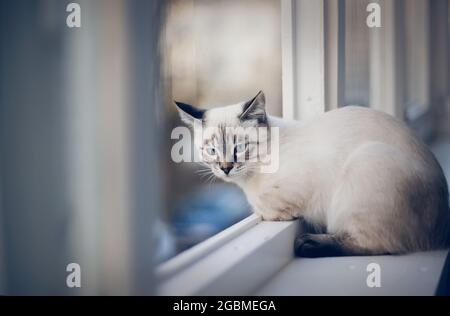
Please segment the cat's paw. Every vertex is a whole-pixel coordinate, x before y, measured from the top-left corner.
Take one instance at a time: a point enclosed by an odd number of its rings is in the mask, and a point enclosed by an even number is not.
[[[275,216],[262,216],[262,220],[265,221],[283,221],[285,220],[281,217]]]
[[[265,221],[291,221],[297,219],[291,215],[286,213],[276,212],[268,214],[268,213],[261,214],[262,219]]]
[[[294,252],[296,256],[301,257],[311,257],[311,256],[314,252],[314,248],[318,247],[318,242],[312,238],[312,234],[304,234],[297,237],[296,238],[294,242]]]
[[[335,246],[332,238],[325,234],[304,234],[299,236],[295,239],[294,246],[294,252],[296,256],[301,257],[312,258],[332,256],[336,256]]]

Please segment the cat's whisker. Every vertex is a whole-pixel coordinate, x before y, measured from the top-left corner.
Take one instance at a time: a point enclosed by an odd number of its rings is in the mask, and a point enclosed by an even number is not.
[[[210,173],[204,173],[206,174],[201,174],[200,177],[202,179],[206,179],[204,178],[208,179],[212,174]]]
[[[194,172],[197,174],[204,174],[211,173],[211,170],[209,169],[206,169],[202,170],[198,170]]]
[[[213,186],[216,180],[216,177],[213,177],[212,182],[210,185],[211,186]]]
[[[205,182],[205,183],[207,187],[208,191],[211,191],[212,184],[215,179],[216,178],[214,174],[211,174],[207,179]]]
[[[202,161],[196,163],[198,164],[198,165],[205,168],[210,169],[210,166],[206,163]]]

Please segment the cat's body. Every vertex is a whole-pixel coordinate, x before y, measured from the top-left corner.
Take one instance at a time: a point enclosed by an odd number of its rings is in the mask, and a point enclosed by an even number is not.
[[[431,152],[414,135],[404,124],[384,113],[360,107],[345,107],[324,114],[306,123],[282,120],[265,115],[259,121],[270,127],[278,127],[280,132],[279,157],[279,170],[274,173],[249,172],[241,176],[225,177],[227,181],[234,182],[243,189],[255,213],[259,214],[266,220],[289,220],[301,218],[321,230],[322,234],[307,234],[299,237],[296,242],[296,253],[301,256],[316,257],[321,256],[356,255],[400,253],[449,247],[450,216],[447,184],[441,168]],[[224,112],[212,110],[203,114],[205,124],[213,125],[224,120]],[[234,106],[236,112],[232,117],[239,113],[238,106]],[[229,118],[228,124],[236,124]],[[245,109],[249,104],[240,104]]]
[[[439,237],[447,235],[438,233],[440,229],[444,230],[450,221],[449,216],[446,184],[441,168],[426,147],[418,141],[406,127],[386,114],[360,107],[346,107],[325,114],[310,122],[286,126],[277,122],[280,127],[280,166],[278,172],[271,174],[260,173],[248,178],[239,179],[235,182],[241,186],[254,210],[268,220],[287,220],[300,217],[320,228],[325,228],[328,234],[347,234],[357,241],[359,246],[374,253],[397,253],[438,247],[443,244]]]

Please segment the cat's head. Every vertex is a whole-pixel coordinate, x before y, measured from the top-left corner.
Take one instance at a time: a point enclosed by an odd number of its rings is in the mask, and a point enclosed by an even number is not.
[[[208,110],[204,110],[185,103],[175,102],[183,122],[192,127],[194,134],[194,144],[203,165],[210,169],[214,175],[226,181],[236,181],[257,172],[262,156],[266,153],[260,148],[267,148],[269,139],[267,135],[268,123],[265,107],[265,96],[261,90],[255,97],[248,101]]]

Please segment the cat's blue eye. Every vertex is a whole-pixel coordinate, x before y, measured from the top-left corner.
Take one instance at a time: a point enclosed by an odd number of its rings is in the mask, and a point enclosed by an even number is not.
[[[246,149],[246,144],[244,143],[241,143],[237,144],[235,148],[236,152],[237,153],[241,153],[245,151]]]
[[[212,156],[216,155],[216,151],[214,147],[207,147],[206,150],[207,154]]]

